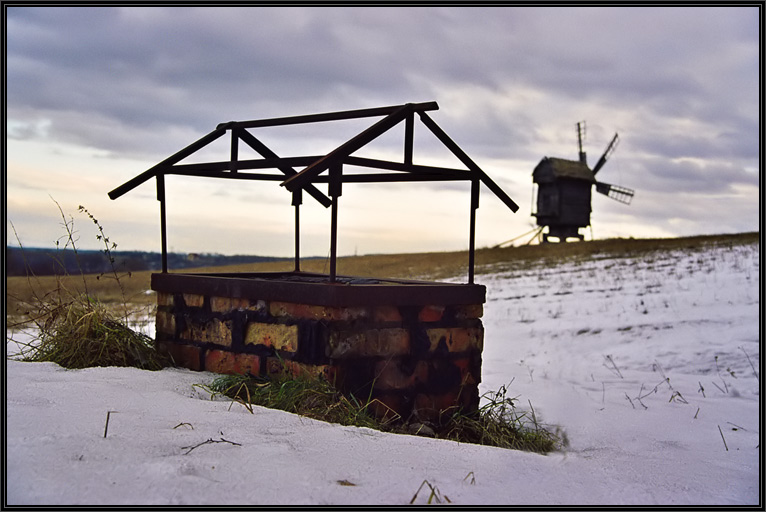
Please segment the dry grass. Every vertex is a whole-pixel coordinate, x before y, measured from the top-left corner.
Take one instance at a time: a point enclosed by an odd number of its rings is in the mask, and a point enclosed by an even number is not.
[[[36,308],[33,322],[37,329],[37,338],[27,345],[17,341],[21,346],[21,350],[14,358],[26,361],[49,361],[54,362],[66,368],[85,368],[99,366],[135,367],[150,370],[159,370],[171,363],[167,358],[156,351],[153,339],[126,326],[122,318],[114,314],[113,310],[98,302],[89,302],[85,297],[78,297],[66,302],[54,302],[41,304]]]
[[[96,366],[126,366],[155,370],[165,367],[170,361],[155,350],[153,338],[128,327],[136,306],[128,302],[128,296],[120,274],[115,269],[112,251],[117,245],[109,241],[101,226],[88,210],[81,206],[80,210],[96,225],[99,233],[97,237],[104,245],[103,253],[110,263],[112,271],[93,276],[53,276],[44,280],[33,275],[27,276],[7,290],[8,306],[6,339],[19,345],[20,351],[13,358],[25,361],[50,361],[67,368],[84,368]],[[59,206],[66,234],[63,250],[71,250],[78,259],[73,219],[68,219]],[[15,332],[23,332],[28,329],[30,340],[26,343],[14,338]],[[104,296],[115,297],[109,302],[101,302],[98,291]]]
[[[204,387],[214,395],[219,394],[224,395],[241,404],[254,414],[253,405],[282,410],[326,422],[363,427],[399,434],[410,434],[427,430],[428,436],[457,442],[468,443],[534,452],[543,454],[560,448],[565,444],[565,440],[538,423],[533,412],[520,411],[516,406],[516,398],[509,397],[505,386],[498,391],[485,393],[482,397],[483,405],[476,413],[466,414],[456,409],[440,425],[415,423],[411,424],[397,415],[380,420],[369,412],[370,400],[342,394],[325,380],[303,377],[290,377],[285,373],[271,377],[244,375],[223,375]]]
[[[548,265],[564,260],[600,257],[635,257],[656,251],[697,249],[710,245],[738,245],[759,242],[759,233],[754,233],[660,239],[612,239],[560,244],[534,245],[504,248],[485,248],[476,250],[476,274]],[[467,280],[468,256],[467,251],[401,254],[385,254],[342,257],[337,260],[337,274],[367,277],[440,280],[454,278]],[[121,292],[111,280],[103,279],[96,275],[80,276],[39,276],[33,284],[39,294],[55,288],[58,282],[72,290],[82,290],[85,282],[89,295],[104,303],[122,302]],[[145,294],[150,289],[151,271],[135,272],[121,279],[127,302],[139,305],[154,304],[155,296]],[[256,272],[289,271],[293,269],[293,261],[279,261],[209,268],[187,269],[183,273],[206,272]],[[33,295],[26,277],[8,277],[7,282],[8,315],[19,314],[19,300],[28,302]],[[328,262],[324,259],[304,259],[300,265],[303,271],[328,273]]]

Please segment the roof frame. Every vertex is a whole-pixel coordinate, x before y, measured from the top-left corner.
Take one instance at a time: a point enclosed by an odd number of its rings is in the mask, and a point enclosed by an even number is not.
[[[116,199],[152,178],[156,180],[157,198],[160,203],[162,250],[162,272],[167,273],[167,245],[164,176],[169,175],[195,176],[213,178],[266,181],[277,181],[292,194],[292,204],[295,208],[295,271],[300,272],[299,209],[304,191],[324,206],[331,208],[330,282],[335,282],[337,251],[337,209],[343,183],[369,183],[460,180],[471,182],[471,198],[469,248],[469,284],[474,283],[475,212],[479,205],[479,191],[481,182],[515,213],[519,206],[428,116],[427,111],[439,109],[437,102],[426,102],[365,109],[245,121],[232,121],[220,124],[211,132],[108,193],[110,199]],[[248,130],[258,128],[365,118],[382,116],[381,119],[325,155],[280,157]],[[415,113],[428,129],[464,165],[465,169],[413,164],[414,117]],[[401,162],[353,156],[355,152],[404,121],[404,149]],[[181,161],[224,136],[229,131],[231,139],[230,160],[224,161],[184,164]],[[260,159],[239,159],[240,141],[261,155]],[[379,171],[363,173],[343,173],[344,165]],[[322,192],[314,185],[328,183],[328,194]],[[257,172],[266,169],[277,169],[281,174]]]

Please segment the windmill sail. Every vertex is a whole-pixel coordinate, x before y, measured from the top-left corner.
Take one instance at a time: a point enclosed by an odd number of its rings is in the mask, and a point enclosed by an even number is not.
[[[634,195],[634,190],[627,188],[602,182],[596,182],[596,191],[624,204],[630,204]]]
[[[616,133],[603,154],[592,171],[594,175],[603,167],[607,160],[616,148],[619,138],[617,133]]]

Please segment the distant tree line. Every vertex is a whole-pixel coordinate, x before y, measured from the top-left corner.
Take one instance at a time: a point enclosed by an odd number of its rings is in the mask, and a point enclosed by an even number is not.
[[[7,247],[5,254],[6,276],[23,276],[29,273],[36,275],[54,275],[111,272],[112,268],[104,251],[78,249],[76,253],[72,249],[58,250],[35,248]],[[218,254],[168,253],[168,268],[179,269],[195,267],[207,267],[282,260],[289,258],[282,258],[240,255],[229,256]],[[114,260],[114,266],[118,272],[151,271],[160,271],[162,265],[160,253],[139,251],[116,251],[111,253]]]

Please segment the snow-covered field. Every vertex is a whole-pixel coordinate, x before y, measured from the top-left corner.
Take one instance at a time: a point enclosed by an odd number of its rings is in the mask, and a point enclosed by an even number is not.
[[[629,259],[594,259],[529,269],[498,266],[491,274],[477,276],[477,282],[487,285],[482,391],[495,391],[505,384],[521,409],[534,412],[539,422],[563,429],[569,444],[563,451],[542,455],[326,424],[279,411],[257,408],[252,415],[242,405],[212,399],[196,385],[210,382],[215,375],[176,369],[151,372],[128,368],[97,368],[69,371],[50,363],[7,362],[6,504],[301,505],[352,504],[407,505],[425,481],[414,503],[440,502],[458,505],[761,505],[759,244],[648,254]],[[108,435],[103,436],[109,410]]]

